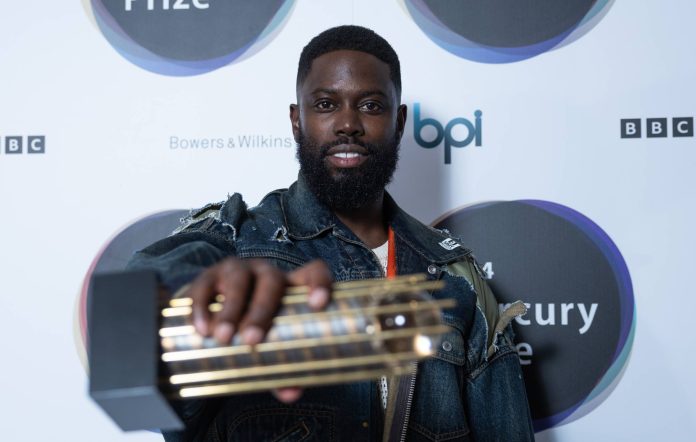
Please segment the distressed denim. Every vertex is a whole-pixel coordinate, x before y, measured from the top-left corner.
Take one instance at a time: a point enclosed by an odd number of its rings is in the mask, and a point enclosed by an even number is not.
[[[476,287],[483,283],[447,270],[453,263],[474,262],[471,252],[445,232],[429,228],[403,212],[387,194],[385,201],[388,220],[395,234],[397,271],[401,274],[424,273],[432,280],[439,279],[446,281],[445,289],[431,293],[435,299],[455,298],[458,305],[443,311],[443,321],[452,327],[434,357],[419,363],[407,435],[408,441],[528,441],[534,438],[523,380],[509,325],[493,337],[495,351],[488,357],[489,331],[495,324],[489,324],[477,302]],[[270,192],[257,207],[249,209],[237,193],[221,203],[209,205],[192,214],[174,234],[136,253],[128,267],[149,268],[157,271],[163,284],[174,290],[197,275],[201,270],[228,256],[268,259],[281,269],[292,270],[318,257],[327,262],[336,281],[383,277],[383,271],[374,253],[313,196],[301,178],[288,189]],[[200,440],[223,441],[295,441],[382,440],[383,414],[376,382],[360,382],[350,384],[306,389],[301,399],[292,405],[281,404],[269,393],[238,395],[215,399],[182,401],[175,404],[187,425],[185,431],[164,433],[166,441]]]

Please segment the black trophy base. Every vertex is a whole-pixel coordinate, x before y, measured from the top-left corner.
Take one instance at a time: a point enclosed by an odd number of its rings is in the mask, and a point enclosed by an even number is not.
[[[88,321],[89,327],[88,351],[90,370],[89,394],[123,431],[150,429],[174,430],[183,428],[182,422],[168,401],[165,394],[159,387],[160,369],[159,322],[160,310],[156,273],[149,271],[130,271],[117,273],[95,275],[92,282]]]

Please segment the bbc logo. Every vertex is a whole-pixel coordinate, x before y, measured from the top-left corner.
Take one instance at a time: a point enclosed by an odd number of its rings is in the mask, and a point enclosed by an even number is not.
[[[6,136],[4,139],[0,138],[0,142],[4,147],[3,152],[8,155],[14,155],[26,153],[29,154],[45,154],[46,148],[46,137],[43,135],[31,135],[29,136]]]
[[[642,119],[621,119],[621,138],[642,138],[644,132],[646,138],[664,138],[668,137],[668,130],[670,126],[668,122],[668,118],[646,118],[644,127],[642,124]],[[694,117],[675,117],[671,119],[671,137],[694,137]]]

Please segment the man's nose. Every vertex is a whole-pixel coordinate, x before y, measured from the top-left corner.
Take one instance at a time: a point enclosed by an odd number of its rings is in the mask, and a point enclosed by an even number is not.
[[[360,113],[358,110],[345,107],[336,113],[335,134],[345,136],[352,137],[364,135],[364,130]]]

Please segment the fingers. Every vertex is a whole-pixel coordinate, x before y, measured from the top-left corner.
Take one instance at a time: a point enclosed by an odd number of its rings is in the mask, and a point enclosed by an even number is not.
[[[290,285],[307,285],[309,290],[308,301],[309,307],[315,310],[320,310],[326,307],[330,300],[331,287],[333,280],[332,274],[328,266],[324,261],[319,260],[315,260],[292,272],[288,273],[287,280]]]
[[[216,271],[216,291],[224,296],[223,309],[214,316],[214,328],[213,335],[219,343],[228,344],[236,331],[240,320],[246,309],[248,294],[253,284],[253,277],[252,272],[246,262],[234,259],[222,261]]]
[[[214,296],[216,280],[214,276],[214,272],[209,269],[201,274],[194,280],[189,289],[189,295],[192,300],[192,316],[193,324],[197,332],[205,336],[210,335],[210,329],[209,325],[211,320],[211,315],[209,311],[208,306],[211,300],[211,292]]]
[[[235,258],[228,258],[203,272],[192,284],[188,294],[192,299],[192,317],[194,326],[199,333],[205,336],[214,336],[219,343],[226,345],[230,343],[234,334],[240,333],[244,344],[255,345],[262,341],[281,305],[281,301],[287,285],[304,285],[309,287],[308,305],[315,310],[323,309],[329,302],[332,279],[332,275],[327,265],[322,261],[313,261],[287,275],[264,260],[242,260]],[[217,294],[225,295],[221,310],[214,315],[210,313],[209,306]],[[292,393],[282,393],[282,397],[293,399]]]
[[[283,272],[263,260],[253,260],[248,262],[255,282],[249,306],[241,325],[242,340],[245,344],[254,345],[260,342],[271,325],[274,317],[279,309],[285,290],[285,276]]]
[[[205,336],[213,335],[219,343],[226,345],[230,343],[233,335],[240,332],[244,343],[254,345],[260,342],[271,325],[273,318],[279,309],[286,285],[285,274],[264,260],[242,260],[234,258],[229,258],[204,271],[192,284],[189,294],[193,301],[192,306],[193,323],[199,333]],[[221,310],[213,316],[207,308],[217,294],[222,294],[224,298]]]

